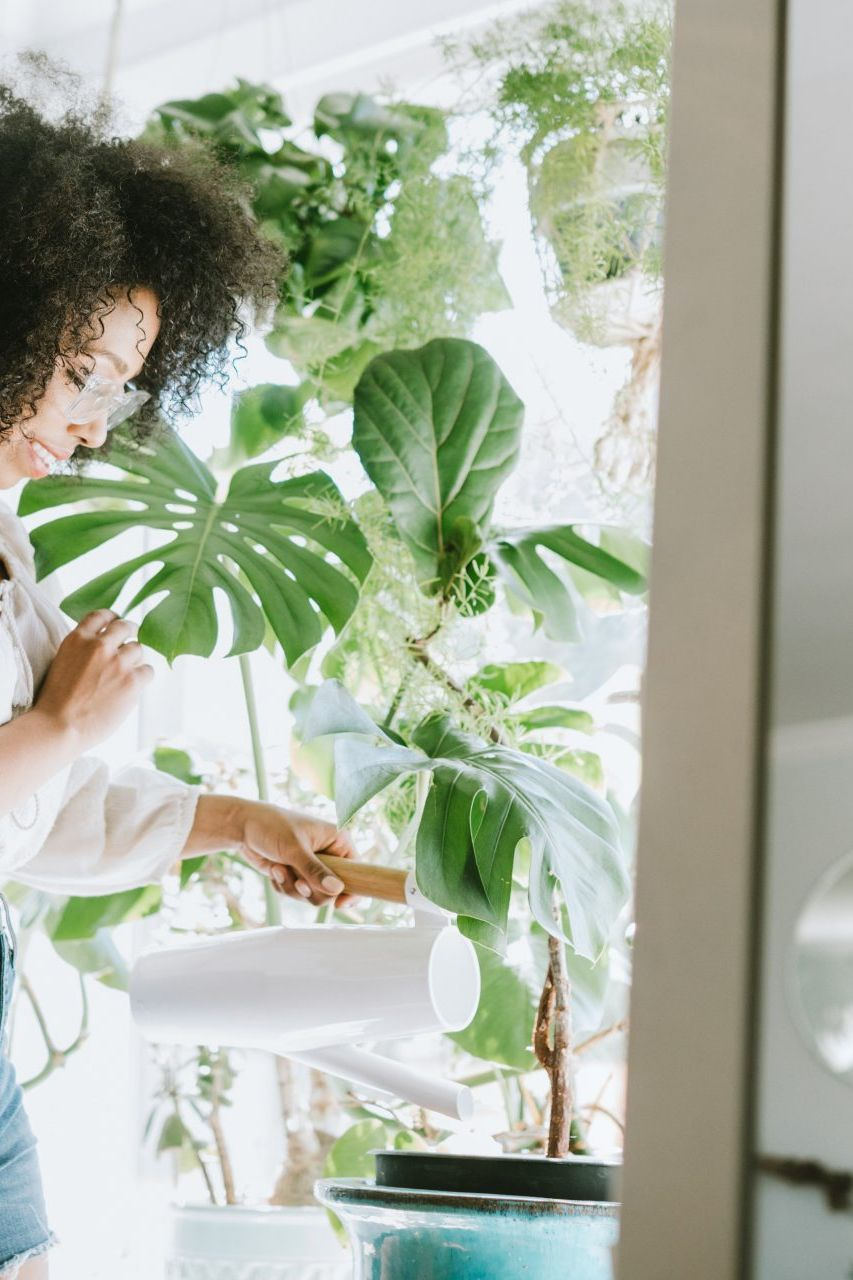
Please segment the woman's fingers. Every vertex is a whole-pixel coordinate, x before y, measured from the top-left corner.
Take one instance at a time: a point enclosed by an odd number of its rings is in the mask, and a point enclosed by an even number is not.
[[[349,833],[339,829],[335,831],[334,837],[318,852],[326,853],[345,858],[356,858],[356,851]]]
[[[307,900],[318,894],[320,902],[326,902],[330,896],[337,897],[345,888],[343,882],[335,875],[308,849],[304,847],[294,849],[289,859],[290,864],[297,873],[297,889]],[[308,887],[308,894],[300,885]]]
[[[243,857],[259,870],[268,875],[277,889],[291,897],[319,907],[333,902],[336,907],[346,906],[356,900],[346,889],[343,881],[316,854],[327,853],[339,857],[354,858],[356,853],[349,836],[330,823],[303,815],[289,815],[282,831],[277,821],[270,829],[259,826],[250,831],[244,846]]]
[[[275,888],[280,892],[292,897],[299,897],[296,891],[295,877],[291,869],[280,864],[270,864],[269,877]]]
[[[77,630],[80,635],[87,637],[95,637],[105,626],[119,617],[114,611],[107,609],[100,609],[91,612],[85,616],[77,626]]]
[[[138,625],[120,618],[115,618],[104,627],[98,635],[101,642],[108,643],[117,648],[124,647],[127,642],[134,641],[138,631]]]
[[[134,640],[130,640],[120,645],[118,652],[118,658],[127,666],[131,668],[139,666],[144,664],[146,660],[146,651],[143,645]]]

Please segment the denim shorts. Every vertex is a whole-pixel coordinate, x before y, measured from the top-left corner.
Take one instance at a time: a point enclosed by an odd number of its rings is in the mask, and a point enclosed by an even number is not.
[[[14,1280],[21,1265],[30,1258],[45,1252],[57,1241],[48,1226],[35,1140],[23,1105],[23,1095],[12,1064],[7,1055],[7,1021],[15,974],[15,940],[6,899],[0,895],[0,1280]]]

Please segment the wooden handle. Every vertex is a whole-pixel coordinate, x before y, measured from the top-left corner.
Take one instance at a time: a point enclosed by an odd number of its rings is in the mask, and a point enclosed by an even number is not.
[[[407,873],[397,869],[330,855],[318,855],[320,859],[344,884],[347,891],[353,894],[401,904],[406,904],[405,888]]]

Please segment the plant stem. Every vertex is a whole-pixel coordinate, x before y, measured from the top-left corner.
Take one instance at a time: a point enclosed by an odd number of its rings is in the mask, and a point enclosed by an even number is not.
[[[412,671],[412,667],[407,667],[392,698],[388,711],[383,721],[381,726],[386,732],[391,730],[405,692],[411,678]]]
[[[626,1030],[628,1025],[628,1019],[621,1019],[615,1023],[591,1035],[575,1047],[573,1051],[576,1056],[612,1035],[620,1033]]]
[[[199,1149],[194,1142],[191,1142],[193,1154],[204,1181],[211,1204],[215,1206],[218,1202],[215,1189],[207,1167]],[[183,1118],[179,1098],[176,1087],[168,1090],[168,1096],[172,1102],[174,1113],[186,1133],[190,1135],[190,1130]],[[190,1103],[192,1109],[205,1126],[208,1122],[207,1118],[198,1107]]]
[[[259,800],[266,803],[269,799],[269,786],[260,729],[249,654],[241,654],[238,659],[251,741],[257,792]],[[280,906],[273,888],[268,878],[264,876],[263,880],[266,920],[267,925],[279,924],[281,920]]]
[[[81,996],[82,1009],[80,1028],[73,1041],[64,1049],[58,1048],[53,1041],[48,1029],[45,1017],[31,984],[24,974],[20,974],[21,988],[28,997],[45,1044],[47,1059],[45,1065],[36,1075],[21,1083],[21,1088],[26,1091],[36,1086],[65,1064],[67,1058],[80,1049],[88,1037],[88,998],[84,975],[78,974]]]
[[[464,709],[480,717],[487,716],[485,709],[432,658],[425,646],[426,640],[411,639],[408,646],[415,661],[421,665],[440,683],[460,697]],[[493,743],[500,745],[503,741],[502,736],[494,725],[490,725],[486,734]]]
[[[249,654],[241,654],[238,659],[250,732],[256,783],[259,800],[266,802],[269,798],[269,788],[258,717]]]
[[[226,1204],[231,1205],[236,1204],[237,1200],[232,1165],[225,1141],[221,1120],[221,1063],[216,1059],[213,1064],[213,1082],[210,1111],[208,1121],[215,1143],[222,1176]]]
[[[304,1205],[313,1203],[312,1187],[320,1171],[320,1143],[311,1119],[300,1104],[298,1096],[295,1064],[289,1060],[279,1056],[275,1063],[282,1118],[285,1122],[286,1148],[285,1157],[268,1203],[275,1205]]]
[[[533,1042],[537,1058],[550,1077],[551,1102],[547,1154],[549,1158],[563,1158],[569,1153],[573,1104],[572,1073],[571,994],[563,941],[559,938],[548,935],[549,964],[541,996],[534,1029]],[[554,918],[560,923],[559,900],[555,892],[553,902]]]

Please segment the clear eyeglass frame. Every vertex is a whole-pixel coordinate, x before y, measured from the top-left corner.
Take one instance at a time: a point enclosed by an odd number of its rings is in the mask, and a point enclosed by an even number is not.
[[[125,421],[150,399],[150,393],[132,387],[128,390],[118,387],[115,381],[93,372],[85,378],[83,386],[66,409],[71,423],[81,425],[86,424],[105,411],[109,414],[106,425],[109,432]]]

